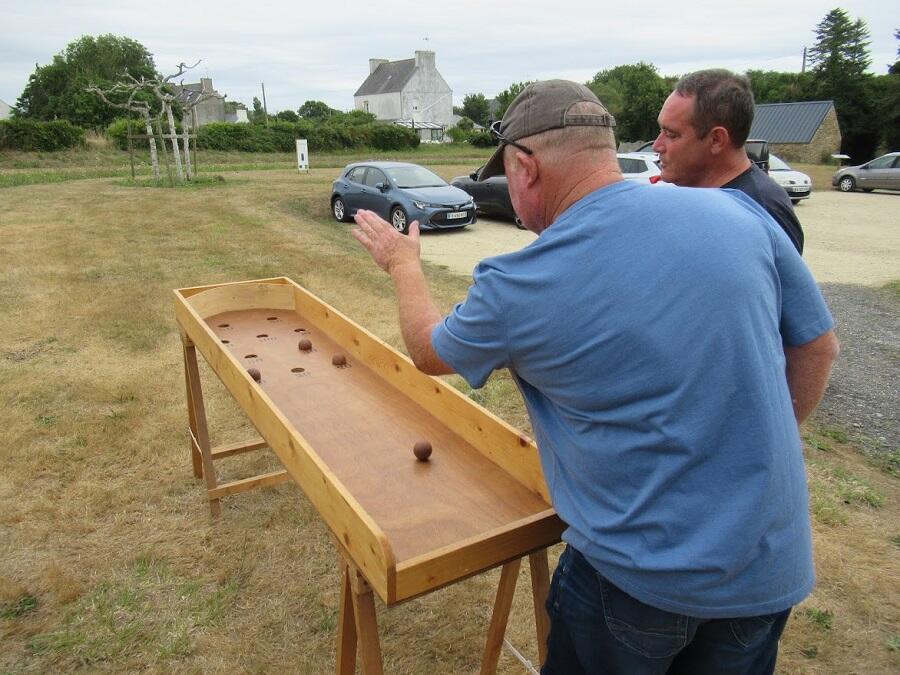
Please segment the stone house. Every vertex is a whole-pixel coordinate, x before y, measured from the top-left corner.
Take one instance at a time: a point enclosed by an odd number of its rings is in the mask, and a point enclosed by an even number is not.
[[[209,98],[201,102],[194,107],[194,113],[197,126],[202,126],[214,122],[226,122],[224,97],[218,94],[213,87],[212,78],[201,78],[200,83],[180,85],[173,85],[173,89],[177,95],[177,99],[183,107],[186,113],[192,103],[204,95],[212,94],[214,98]]]
[[[444,130],[452,124],[452,90],[435,67],[435,53],[431,51],[415,51],[415,58],[396,61],[389,61],[385,59],[369,59],[369,75],[354,95],[354,108],[376,115],[379,120],[389,121],[415,128],[424,142],[440,142],[444,140]]]
[[[750,138],[764,139],[768,141],[770,151],[786,160],[804,163],[823,163],[831,154],[840,152],[841,142],[841,134],[833,101],[801,102],[762,104],[756,104],[754,120],[750,132]]]

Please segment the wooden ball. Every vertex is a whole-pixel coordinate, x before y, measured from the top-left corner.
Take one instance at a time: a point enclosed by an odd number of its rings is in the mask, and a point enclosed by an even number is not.
[[[415,443],[413,450],[415,456],[418,461],[428,461],[432,453],[432,446],[430,442],[426,440],[421,440]]]
[[[306,338],[304,338],[299,341],[298,346],[299,350],[304,351],[310,351],[312,348],[312,344],[310,340]]]
[[[347,360],[344,354],[335,354],[332,358],[332,364],[335,366],[343,366],[347,364]]]
[[[255,368],[249,368],[247,372],[256,382],[261,382],[261,374],[259,370]]]

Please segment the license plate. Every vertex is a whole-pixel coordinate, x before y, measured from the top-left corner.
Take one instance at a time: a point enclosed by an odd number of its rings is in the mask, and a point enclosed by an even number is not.
[[[807,188],[802,186],[791,186],[790,188],[789,186],[789,191],[794,192],[803,192],[807,191]]]
[[[458,219],[467,217],[467,212],[463,211],[456,212],[451,212],[446,215],[447,219]]]

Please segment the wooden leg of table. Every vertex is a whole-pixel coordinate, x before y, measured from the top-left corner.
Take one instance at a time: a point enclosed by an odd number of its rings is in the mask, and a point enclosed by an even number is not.
[[[374,595],[372,589],[359,572],[350,566],[349,572],[353,610],[363,675],[383,675],[383,668],[374,603]]]
[[[186,336],[182,336],[183,344],[184,366],[189,427],[191,435],[190,451],[192,462],[194,478],[203,478],[202,463],[202,458],[196,446],[196,442],[197,424],[194,411],[194,404],[190,379],[190,370],[188,364],[188,358],[196,359],[195,349]],[[189,357],[189,349],[193,352]]]
[[[543,666],[547,655],[547,640],[549,636],[550,624],[546,609],[546,600],[549,590],[550,577],[549,573],[547,549],[543,549],[529,555],[533,599],[534,607],[539,659],[539,664]]]
[[[503,565],[494,607],[482,660],[481,675],[493,675],[496,671],[511,607],[521,563],[521,559],[517,559]]]
[[[337,675],[354,675],[356,666],[357,636],[355,624],[355,615],[352,598],[353,593],[350,582],[350,571],[347,563],[342,566],[337,648],[336,671]]]
[[[212,458],[210,443],[196,352],[196,348],[191,344],[184,342],[184,362],[189,414],[189,421],[192,435],[197,447],[192,442],[192,457],[194,457],[194,475],[199,477],[195,454],[199,450],[202,469],[202,474],[205,479],[207,491],[214,490],[217,486],[217,480]],[[212,497],[209,501],[212,518],[218,517],[221,513],[220,499]]]

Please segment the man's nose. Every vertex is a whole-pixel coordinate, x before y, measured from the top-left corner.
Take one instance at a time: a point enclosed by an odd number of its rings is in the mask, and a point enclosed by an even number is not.
[[[660,153],[665,144],[661,143],[663,136],[662,132],[660,132],[654,142],[652,149],[655,152]]]

